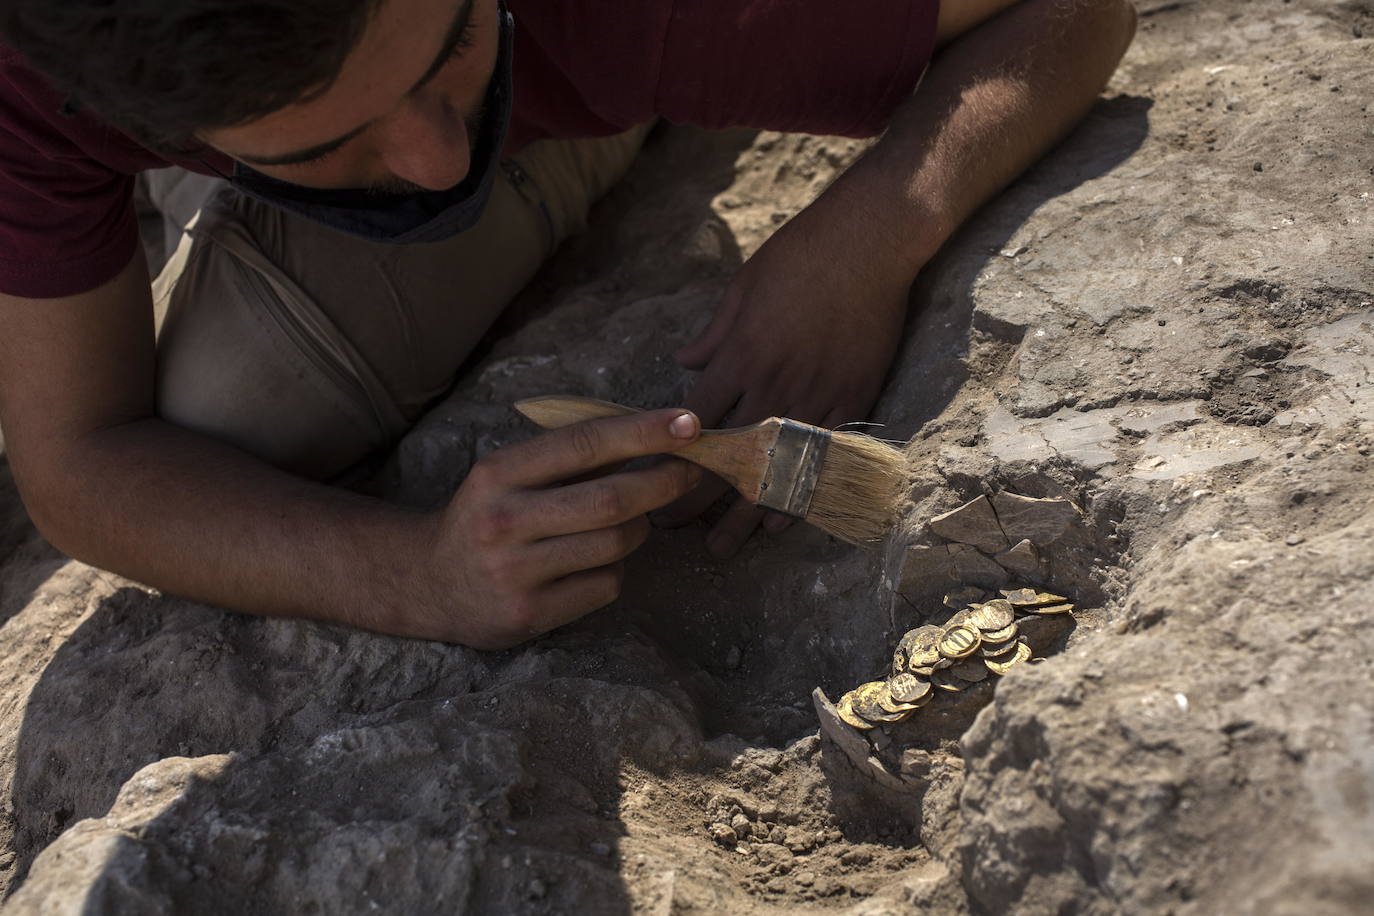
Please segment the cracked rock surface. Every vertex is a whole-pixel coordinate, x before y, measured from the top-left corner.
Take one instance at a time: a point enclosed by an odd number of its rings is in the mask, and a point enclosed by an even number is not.
[[[623,597],[610,610],[518,650],[491,654],[298,622],[247,618],[175,599],[61,557],[39,538],[0,468],[0,904],[2,913],[700,912],[987,913],[1346,913],[1365,909],[1374,892],[1374,649],[1369,598],[1374,580],[1374,125],[1374,13],[1365,0],[1190,0],[1144,4],[1136,46],[1084,124],[959,232],[921,277],[899,359],[876,413],[887,437],[906,439],[916,474],[905,524],[885,551],[863,553],[799,524],[723,563],[707,558],[700,528],[658,533],[633,561]],[[507,405],[527,395],[568,391],[646,407],[675,403],[690,381],[668,355],[704,325],[733,269],[862,150],[850,140],[668,129],[537,283],[452,394],[399,446],[380,476],[392,497],[421,505],[443,500],[476,457],[534,432]],[[819,733],[811,690],[837,695],[881,669],[899,635],[924,619],[925,592],[896,587],[912,547],[936,548],[923,525],[982,496],[1003,521],[998,494],[1072,502],[1083,515],[1039,557],[1017,532],[966,548],[992,565],[1019,561],[1081,609],[1071,630],[1037,634],[1048,660],[1011,671],[979,702],[944,704],[874,738],[901,779],[863,771]]]

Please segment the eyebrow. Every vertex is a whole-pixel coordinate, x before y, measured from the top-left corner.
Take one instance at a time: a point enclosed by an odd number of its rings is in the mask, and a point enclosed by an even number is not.
[[[299,164],[319,158],[339,148],[369,128],[374,121],[370,120],[334,139],[300,150],[273,156],[256,156],[240,154],[229,154],[233,157],[253,165],[272,166]],[[463,39],[470,22],[474,0],[463,0],[448,30],[440,50],[427,70],[406,93],[412,94],[420,90],[438,75]]]

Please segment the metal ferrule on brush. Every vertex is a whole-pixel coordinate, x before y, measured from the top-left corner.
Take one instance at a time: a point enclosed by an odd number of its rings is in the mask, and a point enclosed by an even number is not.
[[[777,439],[767,453],[769,460],[760,488],[757,505],[799,518],[806,518],[821,471],[824,457],[831,439],[831,430],[783,418],[780,423]]]

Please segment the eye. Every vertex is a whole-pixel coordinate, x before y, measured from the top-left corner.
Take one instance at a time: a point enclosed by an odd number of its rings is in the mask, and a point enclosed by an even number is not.
[[[341,147],[336,147],[309,159],[285,164],[289,167],[306,167],[313,166],[331,159],[339,153]]]
[[[473,45],[474,25],[471,17],[470,17],[457,37],[448,55],[448,62],[461,57]]]

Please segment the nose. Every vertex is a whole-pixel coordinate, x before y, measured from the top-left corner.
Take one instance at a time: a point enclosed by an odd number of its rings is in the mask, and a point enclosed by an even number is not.
[[[390,172],[398,178],[430,190],[445,190],[461,182],[470,168],[470,151],[467,131],[463,115],[441,93],[412,97],[388,118],[383,131],[382,159]]]

